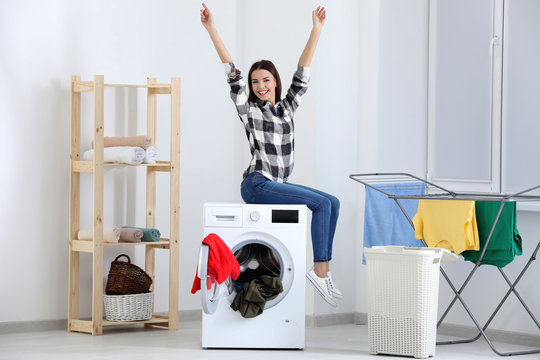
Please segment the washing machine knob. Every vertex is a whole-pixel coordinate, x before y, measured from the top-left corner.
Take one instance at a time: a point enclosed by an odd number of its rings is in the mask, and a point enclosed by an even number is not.
[[[257,211],[252,211],[250,214],[250,219],[255,222],[259,221],[261,216],[259,212]]]

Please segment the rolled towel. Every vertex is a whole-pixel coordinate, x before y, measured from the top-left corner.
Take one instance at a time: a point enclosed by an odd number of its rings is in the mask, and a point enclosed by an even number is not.
[[[151,138],[144,136],[132,136],[128,137],[104,137],[104,147],[128,146],[133,146],[140,147],[146,150],[151,144]],[[92,149],[94,146],[92,140]]]
[[[154,146],[149,146],[145,151],[145,156],[143,160],[143,163],[149,164],[153,164],[156,162],[157,152],[156,148],[152,147]]]
[[[144,158],[145,154],[145,150],[140,147],[119,146],[117,147],[110,147],[104,148],[104,162],[123,163],[132,165],[141,164]],[[83,160],[90,161],[94,160],[94,149],[83,152]]]
[[[103,238],[104,242],[111,243],[118,243],[120,238],[121,228],[114,226],[110,227],[105,227],[103,230]],[[78,232],[78,239],[80,240],[93,241],[93,227],[88,229],[83,229]]]
[[[143,228],[127,226],[123,226],[122,228],[127,228],[138,229],[142,231],[143,235],[141,239],[142,242],[156,242],[160,240],[161,235],[159,230],[154,228]]]
[[[140,230],[136,228],[121,228],[120,231],[120,238],[119,242],[133,243],[137,242],[141,242],[141,240],[143,236],[143,232]]]

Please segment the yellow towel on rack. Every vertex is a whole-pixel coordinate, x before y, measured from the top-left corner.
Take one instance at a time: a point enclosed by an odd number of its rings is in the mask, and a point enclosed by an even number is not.
[[[429,247],[438,247],[450,250],[457,254],[467,250],[479,250],[480,246],[475,210],[475,201],[453,200],[440,200],[420,199],[417,212],[413,219],[416,239],[424,239],[426,243]]]

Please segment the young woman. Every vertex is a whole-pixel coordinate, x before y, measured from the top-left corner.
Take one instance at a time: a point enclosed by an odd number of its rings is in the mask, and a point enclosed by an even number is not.
[[[294,162],[294,129],[293,116],[303,95],[307,89],[311,61],[326,18],[326,10],[320,6],[312,12],[313,27],[307,43],[300,57],[297,70],[293,77],[293,81],[284,98],[281,98],[281,82],[278,72],[271,61],[262,60],[253,64],[248,74],[249,96],[246,92],[246,84],[228,51],[222,41],[215,26],[213,16],[204,2],[201,11],[201,23],[206,28],[221,60],[224,64],[230,87],[230,94],[246,132],[250,146],[252,158],[241,185],[241,195],[246,203],[275,204],[305,204],[312,212],[311,230],[314,255],[314,267],[308,272],[307,277],[326,301],[333,306],[337,306],[336,299],[342,299],[343,295],[336,286],[329,270],[329,263],[332,257],[332,244],[339,212],[339,200],[333,196],[312,188],[287,182],[292,171]]]

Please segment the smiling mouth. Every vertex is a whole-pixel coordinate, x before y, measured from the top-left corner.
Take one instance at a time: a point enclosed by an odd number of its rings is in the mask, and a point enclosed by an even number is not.
[[[258,91],[258,94],[261,96],[267,95],[269,92],[269,90],[264,90],[266,91]]]

